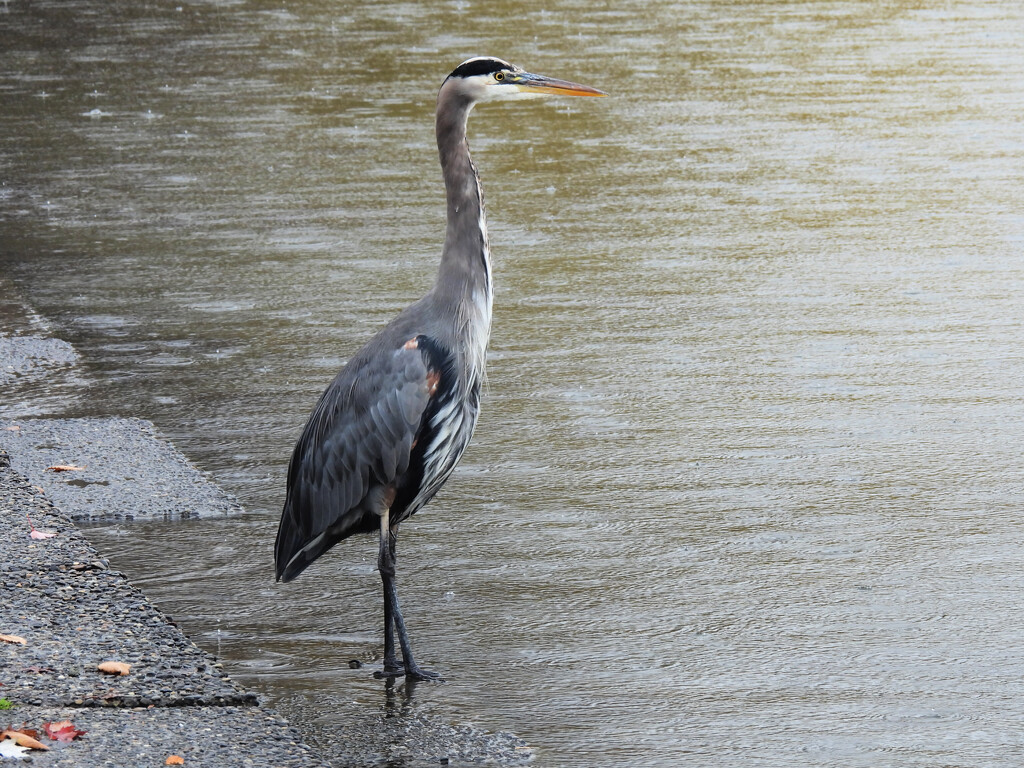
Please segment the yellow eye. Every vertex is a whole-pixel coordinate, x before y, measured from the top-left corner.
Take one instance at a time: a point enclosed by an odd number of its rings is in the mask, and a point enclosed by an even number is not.
[[[500,71],[494,74],[494,79],[497,81],[503,81],[505,78],[505,73]]]

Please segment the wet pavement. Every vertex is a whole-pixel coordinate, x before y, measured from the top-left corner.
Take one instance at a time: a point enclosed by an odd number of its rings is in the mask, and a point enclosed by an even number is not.
[[[324,764],[293,727],[273,712],[258,707],[258,696],[233,683],[216,660],[196,647],[122,574],[112,570],[67,517],[24,477],[12,469],[7,453],[0,453],[0,581],[3,592],[0,633],[25,642],[0,642],[0,694],[11,706],[3,720],[40,731],[44,722],[70,720],[86,734],[68,744],[53,742],[51,752],[32,751],[33,762],[42,765],[77,766],[162,764],[171,754],[183,757],[188,765],[231,766],[314,766]],[[109,661],[130,665],[126,675],[104,674],[98,666]],[[33,539],[32,531],[53,536]]]
[[[0,447],[10,454],[13,468],[44,489],[48,497],[74,520],[172,520],[241,513],[242,509],[235,499],[216,486],[167,441],[158,438],[151,423],[140,419],[94,418],[90,419],[38,419],[18,420],[0,431]]]

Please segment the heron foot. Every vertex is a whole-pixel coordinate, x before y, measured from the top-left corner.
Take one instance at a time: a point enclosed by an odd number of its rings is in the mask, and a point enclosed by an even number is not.
[[[394,657],[389,658],[385,657],[383,664],[383,670],[378,670],[374,672],[374,677],[379,678],[391,678],[405,676],[405,669],[403,663],[399,661]]]
[[[406,670],[406,677],[411,680],[428,681],[434,681],[443,682],[444,678],[438,673],[429,670],[425,670],[415,665]]]
[[[392,661],[385,660],[383,670],[378,670],[374,672],[374,677],[378,679],[393,678],[405,676],[408,680],[425,681],[444,681],[444,678],[438,673],[429,670],[425,670],[414,664],[410,668],[406,668],[405,664],[396,660]]]

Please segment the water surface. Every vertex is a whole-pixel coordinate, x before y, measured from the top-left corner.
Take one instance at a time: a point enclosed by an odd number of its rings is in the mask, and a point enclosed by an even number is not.
[[[382,706],[384,685],[347,661],[380,657],[379,585],[372,539],[347,542],[291,586],[273,584],[271,553],[289,449],[319,392],[362,340],[431,284],[443,234],[443,195],[433,142],[432,103],[442,77],[463,58],[484,52],[607,90],[611,99],[480,107],[471,120],[471,142],[487,193],[496,287],[488,389],[476,437],[450,484],[402,533],[399,564],[403,599],[418,655],[450,682],[415,689],[414,711],[519,734],[537,748],[539,766],[1018,765],[1024,753],[1024,639],[1017,620],[1024,577],[1022,494],[1024,162],[1024,14],[1014,2],[586,3],[386,3],[354,8],[315,1],[113,5],[9,2],[0,11],[0,271],[81,352],[92,387],[53,415],[143,415],[249,508],[240,520],[93,529],[89,536],[206,648],[230,661],[234,674],[326,744],[348,711]]]

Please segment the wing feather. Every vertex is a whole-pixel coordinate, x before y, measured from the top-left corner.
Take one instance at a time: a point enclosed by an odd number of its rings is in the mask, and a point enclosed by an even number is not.
[[[321,396],[298,441],[289,464],[288,491],[275,548],[278,579],[291,580],[328,548],[353,533],[376,530],[381,500],[389,487],[392,491],[409,469],[411,454],[430,402],[431,361],[426,349],[419,349],[411,340],[401,347],[378,354],[356,355]]]

